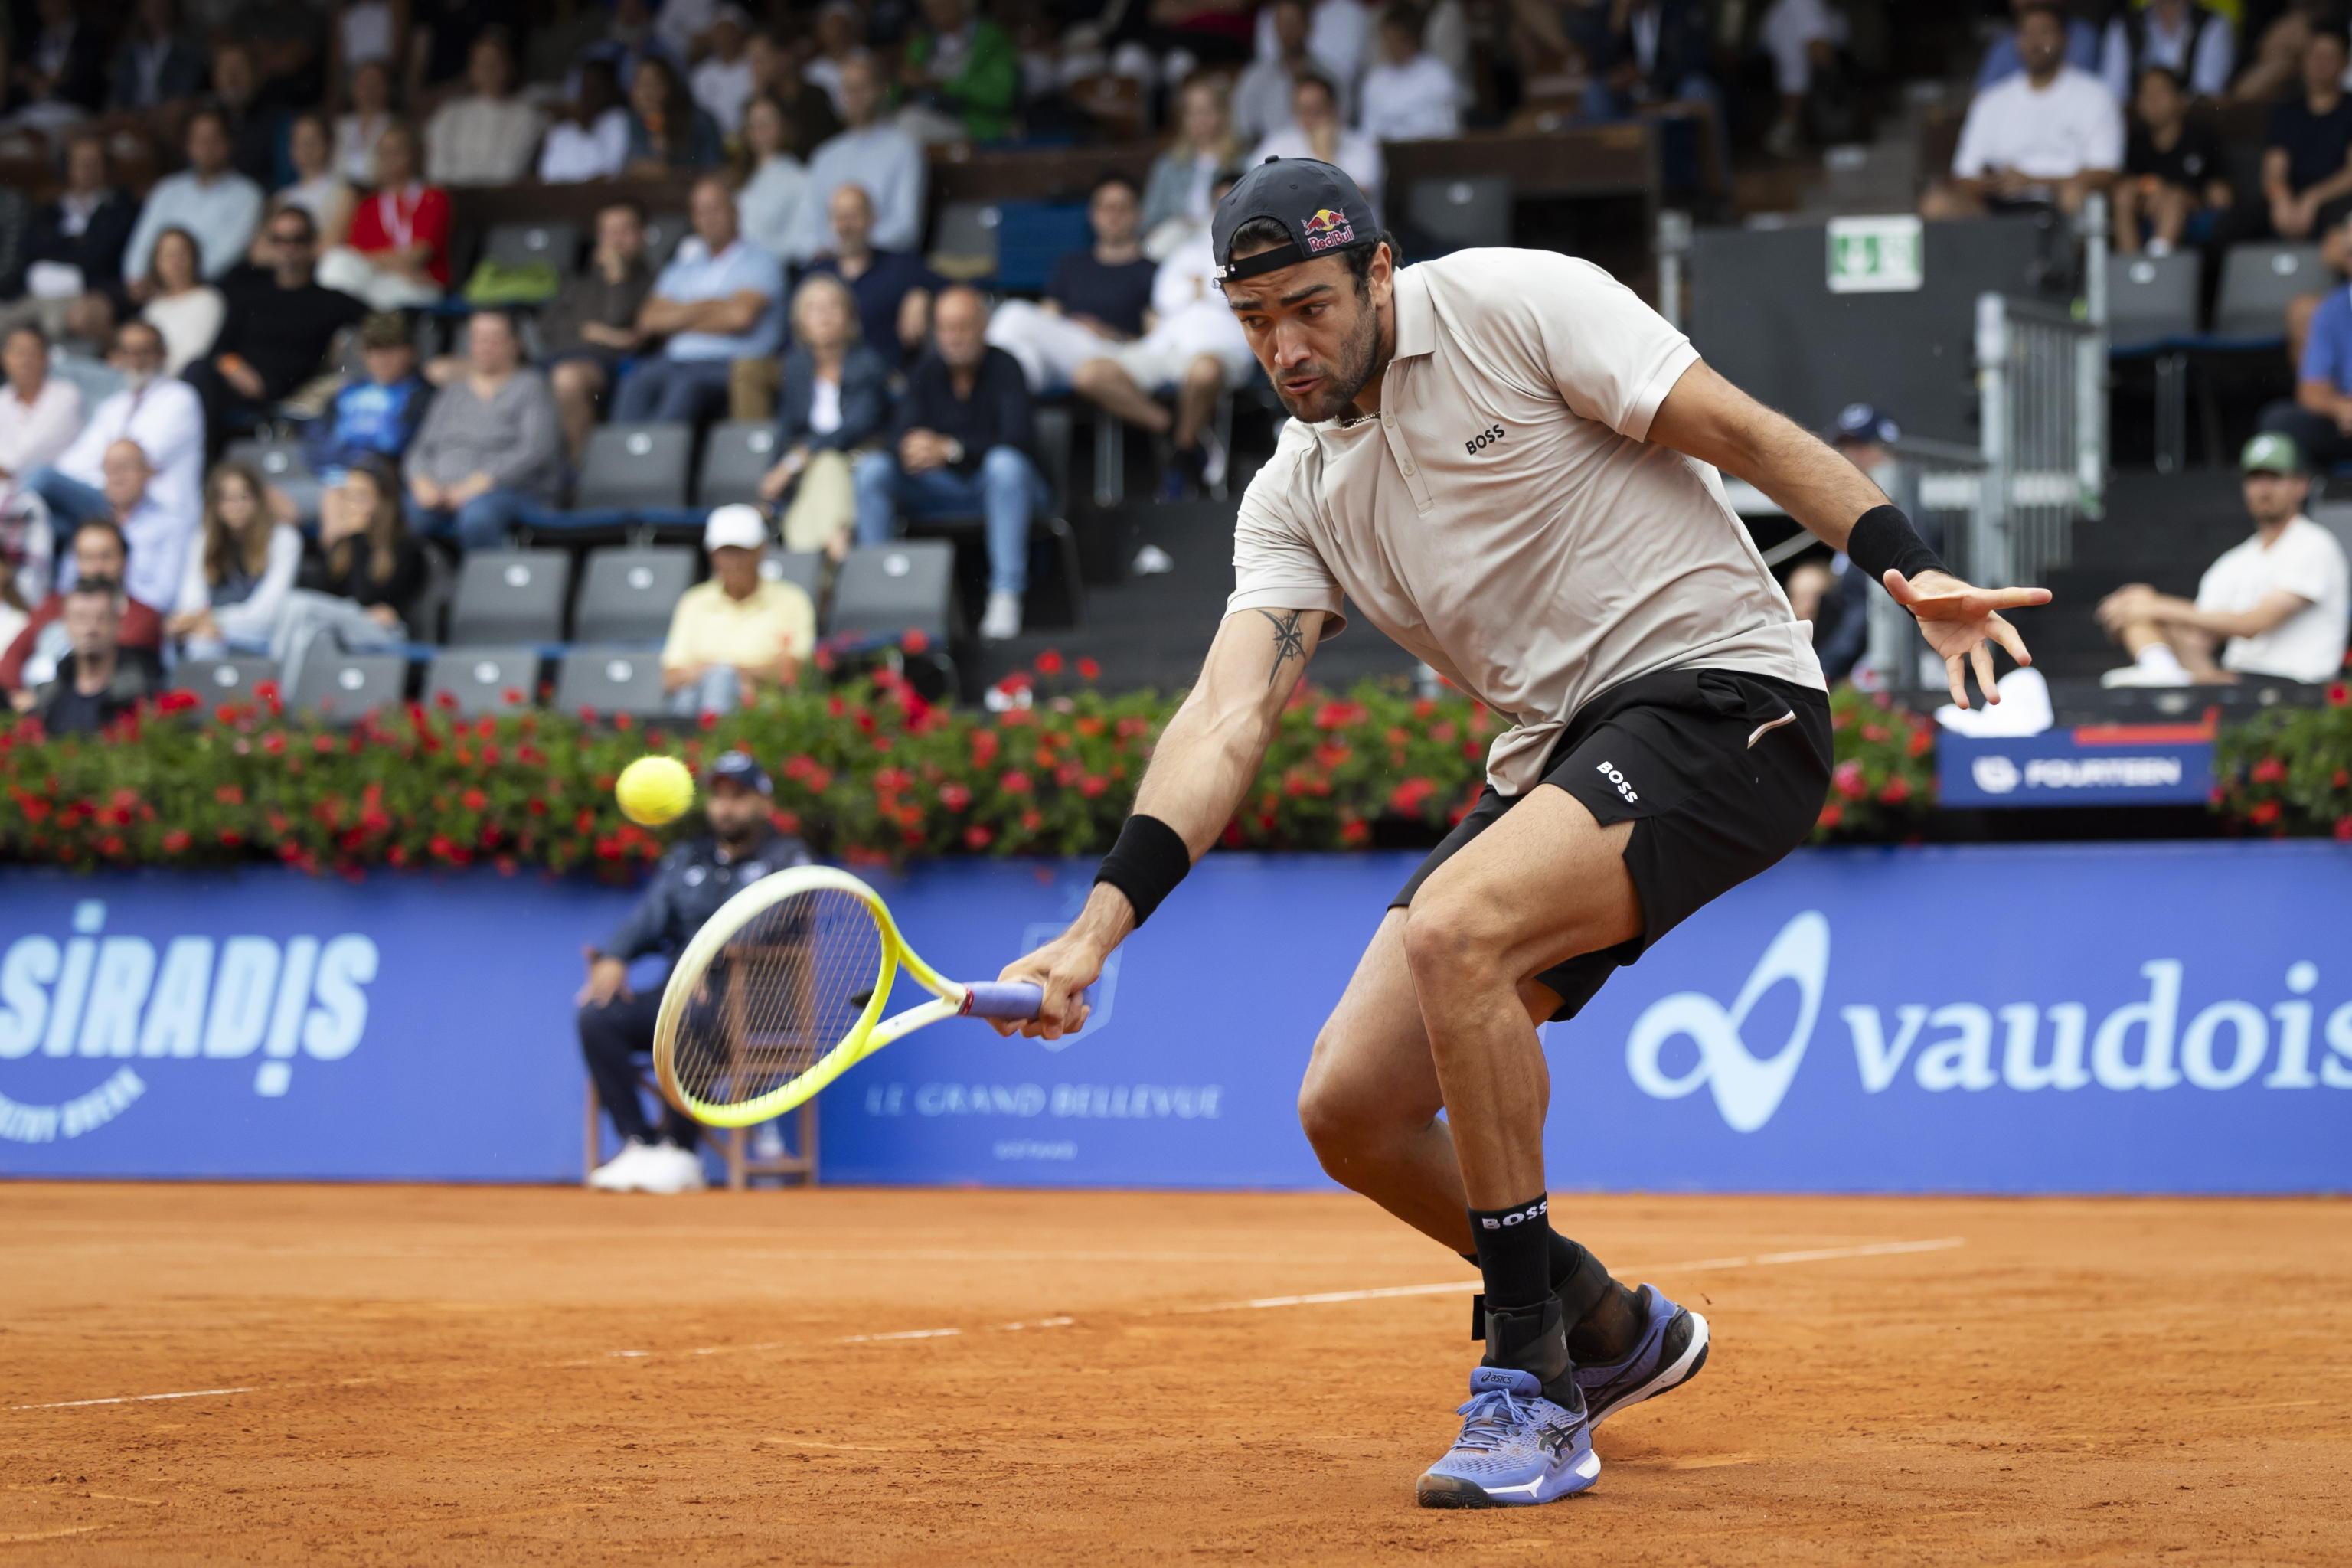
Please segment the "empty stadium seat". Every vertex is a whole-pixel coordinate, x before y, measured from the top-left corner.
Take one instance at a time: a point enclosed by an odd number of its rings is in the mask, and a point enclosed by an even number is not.
[[[499,223],[491,226],[484,238],[481,259],[510,266],[547,263],[567,277],[572,271],[582,246],[579,226],[568,221],[551,221]]]
[[[2147,353],[2167,341],[2195,333],[2201,275],[2201,257],[2190,250],[2167,256],[2109,257],[2106,266],[2109,336],[2112,352],[2121,354]]]
[[[2284,315],[2288,303],[2299,295],[2325,292],[2337,282],[2323,261],[2319,245],[2264,243],[2233,245],[2226,254],[2210,337],[2249,347],[2281,342],[2284,336]]]
[[[777,460],[777,428],[772,422],[728,422],[715,426],[707,434],[695,488],[695,503],[705,509],[735,502],[756,503],[760,481]]]
[[[992,277],[998,289],[1039,294],[1049,285],[1055,268],[1063,256],[1087,248],[1092,243],[1085,203],[1006,202],[997,205],[996,253]]]
[[[561,641],[571,576],[570,556],[555,549],[475,552],[464,560],[450,612],[448,636],[452,644],[492,646]]]
[[[554,705],[558,711],[572,713],[586,709],[604,714],[626,713],[638,717],[660,715],[667,708],[657,653],[649,650],[575,646],[565,654],[558,672]]]
[[[761,575],[767,580],[791,582],[801,587],[809,596],[812,604],[821,611],[824,605],[824,557],[816,552],[772,552],[761,561]]]
[[[992,277],[998,268],[1000,211],[994,205],[972,202],[951,202],[941,208],[935,222],[932,246],[928,257],[930,267],[943,277],[961,281],[976,281]]]
[[[854,549],[843,563],[835,580],[833,605],[825,626],[826,635],[898,635],[912,628],[944,641],[954,628],[954,549],[944,541],[906,540],[884,545]]]
[[[593,431],[582,465],[572,509],[578,521],[622,521],[651,516],[667,518],[688,508],[693,431],[684,424],[627,423],[604,425]]]
[[[335,722],[353,722],[372,711],[400,702],[405,694],[407,661],[397,654],[345,654],[316,647],[302,663],[299,687],[291,695],[290,705],[299,710],[316,713]]]
[[[648,216],[644,226],[646,265],[656,273],[671,258],[681,242],[691,231],[690,220],[685,212],[674,212]]]
[[[193,692],[215,702],[250,697],[257,684],[277,679],[277,665],[267,657],[234,656],[214,658],[181,658],[173,668],[171,678],[171,689]]]
[[[268,439],[251,438],[231,442],[224,451],[224,460],[248,464],[260,474],[265,483],[278,489],[289,498],[302,521],[316,521],[325,486],[310,468],[300,441],[289,438]]]
[[[457,711],[467,715],[509,712],[531,705],[536,696],[540,653],[532,647],[469,647],[446,649],[435,655],[426,671],[425,700],[436,702],[445,694],[455,700]]]
[[[1477,175],[1414,180],[1407,189],[1405,224],[1411,234],[1434,254],[1463,248],[1510,245],[1513,237],[1514,185],[1507,175]]]
[[[659,641],[665,635],[678,598],[693,582],[697,565],[696,552],[688,547],[656,547],[598,550],[589,554],[574,613],[574,637],[583,642],[625,644]]]

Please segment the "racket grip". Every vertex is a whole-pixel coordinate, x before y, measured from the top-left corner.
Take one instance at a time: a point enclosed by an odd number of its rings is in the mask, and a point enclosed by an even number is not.
[[[1044,994],[1041,986],[1026,983],[982,982],[969,984],[961,1011],[964,1016],[1005,1021],[1026,1021],[1035,1017],[1042,1005]]]

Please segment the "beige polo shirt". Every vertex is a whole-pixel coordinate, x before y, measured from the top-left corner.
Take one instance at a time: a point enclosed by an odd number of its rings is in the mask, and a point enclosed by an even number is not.
[[[715,578],[688,588],[678,599],[660,660],[665,668],[686,668],[710,664],[761,670],[774,666],[786,654],[804,660],[814,648],[814,616],[808,594],[795,584],[763,580],[748,598],[736,601]]]
[[[1555,253],[1489,247],[1405,268],[1396,278],[1395,343],[1377,419],[1290,425],[1242,500],[1236,522],[1234,589],[1226,613],[1299,608],[1339,616],[1343,593],[1397,643],[1516,724],[1489,751],[1488,780],[1507,795],[1530,789],[1567,720],[1601,690],[1655,670],[1700,666],[1758,673],[1817,689],[1826,684],[1810,643],[1708,465],[1643,441],[1657,406],[1698,356],[1685,337],[1601,268]]]

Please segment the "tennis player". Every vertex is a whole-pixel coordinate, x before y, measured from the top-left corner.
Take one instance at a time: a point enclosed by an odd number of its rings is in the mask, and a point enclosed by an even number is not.
[[[1167,730],[1086,907],[1065,933],[1003,973],[1045,987],[1043,1012],[1020,1032],[1052,1039],[1084,1024],[1083,990],[1216,838],[1250,788],[1277,719],[1318,641],[1340,632],[1344,594],[1397,643],[1515,724],[1493,744],[1484,795],[1395,898],[1314,1047],[1300,1096],[1301,1120],[1327,1171],[1482,1269],[1484,1353],[1456,1444],[1419,1479],[1419,1501],[1440,1508],[1543,1502],[1589,1488],[1600,1472],[1591,1426],[1692,1378],[1708,1352],[1706,1322],[1649,1286],[1630,1289],[1549,1222],[1541,1141],[1550,1084],[1536,1024],[1572,1017],[1605,982],[1705,903],[1782,858],[1815,825],[1832,767],[1831,710],[1809,638],[1725,497],[1719,472],[1746,479],[1866,571],[1915,616],[1964,708],[1968,673],[1993,701],[1990,643],[2028,659],[2001,610],[2047,602],[2045,590],[1982,591],[1954,578],[1874,484],[1816,438],[1729,385],[1668,322],[1596,267],[1556,253],[1475,248],[1407,268],[1349,175],[1321,162],[1284,160],[1255,167],[1215,209],[1212,235],[1223,291],[1293,419],[1238,507],[1234,590],[1198,682]]]

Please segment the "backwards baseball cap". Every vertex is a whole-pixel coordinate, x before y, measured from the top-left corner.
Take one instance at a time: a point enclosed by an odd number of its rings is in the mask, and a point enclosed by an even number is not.
[[[763,796],[772,795],[772,784],[769,776],[750,753],[738,750],[731,750],[722,753],[710,764],[708,783],[713,787],[723,782],[735,784],[747,790]]]
[[[2242,473],[2263,472],[2284,475],[2297,475],[2305,471],[2303,456],[2297,444],[2291,437],[2280,432],[2263,432],[2252,437],[2242,449],[2240,466]]]
[[[1900,429],[1896,423],[1874,405],[1865,403],[1854,403],[1843,407],[1832,425],[1829,438],[1834,443],[1853,443],[1869,442],[1883,445],[1892,444],[1900,438]]]
[[[707,521],[704,540],[706,552],[729,547],[762,550],[768,542],[766,524],[759,510],[749,504],[731,503],[713,509]]]
[[[1335,165],[1315,160],[1271,158],[1246,172],[1218,205],[1212,220],[1212,239],[1219,282],[1226,283],[1266,273],[1319,257],[1376,243],[1381,235],[1374,210],[1352,177]],[[1235,233],[1261,217],[1278,225],[1288,237],[1288,243],[1234,260],[1232,252]]]

